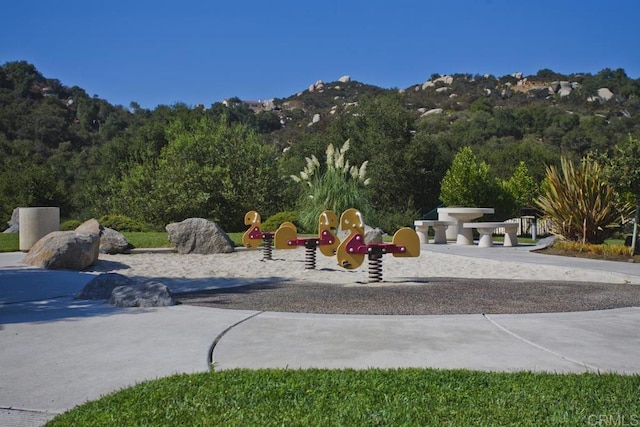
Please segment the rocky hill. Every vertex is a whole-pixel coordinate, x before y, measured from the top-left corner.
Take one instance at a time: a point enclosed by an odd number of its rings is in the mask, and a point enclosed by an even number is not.
[[[471,108],[474,102],[479,100],[492,108],[516,109],[522,107],[558,107],[567,112],[587,116],[596,116],[604,118],[619,117],[629,118],[639,112],[640,92],[640,80],[629,79],[622,70],[604,70],[597,75],[579,74],[564,75],[541,69],[536,75],[525,76],[521,71],[498,78],[489,74],[473,76],[469,74],[440,75],[406,88],[382,88],[353,80],[348,75],[332,82],[317,81],[304,90],[285,98],[276,99],[268,105],[280,116],[283,129],[274,133],[273,139],[280,139],[280,135],[292,138],[291,134],[312,130],[313,126],[320,127],[337,115],[353,111],[363,97],[373,97],[383,94],[397,94],[403,101],[405,108],[413,113],[416,119],[434,115],[443,115],[455,121],[457,114]]]

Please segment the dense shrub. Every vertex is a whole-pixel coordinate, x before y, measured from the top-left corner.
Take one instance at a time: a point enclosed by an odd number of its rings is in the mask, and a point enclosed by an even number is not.
[[[113,229],[122,232],[139,232],[150,231],[148,227],[145,225],[124,215],[106,215],[99,218],[99,223],[104,227]]]
[[[306,167],[297,175],[291,175],[292,179],[301,185],[301,195],[299,201],[299,221],[308,232],[315,233],[318,227],[318,219],[321,213],[326,210],[332,210],[339,216],[345,209],[354,208],[359,209],[366,218],[372,210],[370,201],[366,188],[370,181],[366,176],[367,161],[363,162],[360,166],[350,165],[346,157],[350,144],[348,139],[340,148],[336,149],[330,143],[326,151],[326,166],[322,166],[315,155],[306,158]]]
[[[543,211],[545,217],[550,218],[556,226],[556,233],[569,240],[584,243],[600,244],[618,230],[625,219],[630,217],[632,210],[631,205],[620,201],[613,187],[604,180],[604,170],[598,162],[588,158],[582,159],[580,165],[576,166],[564,156],[559,169],[552,165],[547,168],[547,177],[542,186],[540,195],[536,201],[537,207]]]
[[[66,220],[60,223],[60,230],[63,231],[72,231],[82,224],[82,222],[81,221],[74,219],[70,219],[72,220]]]
[[[283,211],[275,214],[269,217],[266,221],[262,223],[262,231],[274,231],[284,222],[291,222],[295,224],[299,231],[301,231],[301,227],[298,221],[298,217],[296,212],[292,211]]]

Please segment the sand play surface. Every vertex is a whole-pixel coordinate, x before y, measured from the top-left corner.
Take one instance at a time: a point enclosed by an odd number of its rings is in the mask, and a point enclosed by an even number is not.
[[[594,270],[477,258],[423,250],[418,258],[383,257],[383,282],[369,284],[369,268],[367,258],[358,269],[348,270],[336,265],[336,259],[317,253],[315,269],[305,269],[305,252],[303,248],[273,251],[273,260],[264,261],[262,251],[240,249],[232,254],[184,255],[169,252],[122,255],[100,255],[100,261],[91,270],[98,272],[115,272],[136,278],[157,280],[169,286],[180,302],[224,308],[279,311],[358,314],[414,314],[509,313],[579,311],[634,306],[640,306],[640,286],[640,277]]]

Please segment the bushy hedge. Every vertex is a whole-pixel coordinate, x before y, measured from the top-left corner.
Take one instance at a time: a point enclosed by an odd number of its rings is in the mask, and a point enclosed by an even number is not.
[[[133,219],[123,215],[106,215],[101,217],[98,221],[103,227],[110,228],[116,230],[120,232],[142,232],[151,231],[149,227]]]
[[[72,231],[82,224],[82,222],[78,220],[74,219],[69,219],[71,220],[66,220],[60,223],[60,230],[63,231]]]
[[[303,231],[298,221],[298,216],[296,212],[292,211],[284,211],[275,214],[271,216],[265,221],[261,225],[262,231],[274,231],[284,222],[291,222],[295,224],[299,232]]]

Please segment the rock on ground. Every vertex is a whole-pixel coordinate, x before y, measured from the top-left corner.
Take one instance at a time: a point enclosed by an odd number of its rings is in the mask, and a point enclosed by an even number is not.
[[[128,277],[117,273],[104,273],[97,276],[86,284],[80,292],[74,297],[75,299],[98,300],[107,300],[111,297],[113,289],[122,286],[135,286],[136,282]]]
[[[168,240],[174,245],[180,254],[188,254],[192,253],[201,254],[228,253],[234,252],[235,248],[233,242],[226,233],[214,222],[201,218],[190,218],[181,222],[168,224],[166,227],[168,234]]]
[[[25,264],[47,269],[60,269],[83,270],[95,263],[98,259],[100,238],[99,234],[80,234],[73,231],[57,231],[48,234],[38,241],[29,251],[23,260],[24,265]]]
[[[174,305],[175,302],[168,287],[158,282],[151,281],[144,283],[131,286],[120,286],[113,289],[108,303],[120,307],[161,307]]]
[[[100,239],[100,253],[113,254],[125,253],[129,253],[133,247],[127,240],[122,233],[119,232],[110,228],[105,227],[103,230],[102,235]]]

